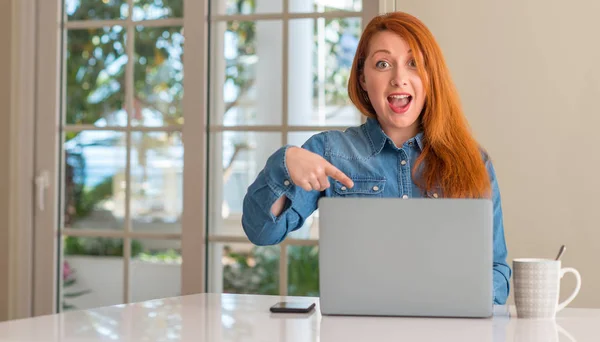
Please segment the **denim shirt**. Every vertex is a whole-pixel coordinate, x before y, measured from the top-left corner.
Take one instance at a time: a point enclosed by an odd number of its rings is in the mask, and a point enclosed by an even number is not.
[[[302,147],[323,157],[353,180],[355,186],[349,189],[336,180],[330,178],[330,187],[323,191],[306,191],[292,182],[285,163],[285,155],[288,145],[281,147],[269,157],[264,168],[249,187],[243,202],[242,226],[250,241],[257,245],[274,245],[284,240],[287,234],[302,227],[305,221],[317,208],[319,197],[354,196],[418,198],[425,197],[442,197],[443,189],[434,189],[425,193],[412,182],[411,169],[423,148],[423,134],[419,133],[399,147],[384,133],[376,119],[368,118],[365,124],[342,131],[327,131],[316,134],[306,141]],[[509,280],[512,272],[506,261],[507,251],[504,234],[501,198],[494,168],[489,158],[484,153],[484,160],[491,180],[493,209],[493,280],[495,304],[504,304],[509,294]],[[271,207],[283,194],[287,197],[284,211],[277,217],[271,213]]]

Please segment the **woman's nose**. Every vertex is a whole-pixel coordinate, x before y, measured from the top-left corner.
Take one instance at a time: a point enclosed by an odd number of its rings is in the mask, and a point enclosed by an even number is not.
[[[397,78],[392,78],[390,82],[393,87],[395,87],[406,86],[407,84],[407,80],[406,82],[403,78],[399,78],[399,77]]]
[[[393,87],[396,87],[403,86],[407,85],[407,73],[399,68],[400,69],[397,69],[392,78],[390,82]]]

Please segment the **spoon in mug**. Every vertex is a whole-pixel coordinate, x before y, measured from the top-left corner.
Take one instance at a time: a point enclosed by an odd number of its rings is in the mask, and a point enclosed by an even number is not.
[[[566,246],[564,245],[563,244],[560,248],[559,252],[555,260],[558,261],[562,255],[565,251],[566,250]]]

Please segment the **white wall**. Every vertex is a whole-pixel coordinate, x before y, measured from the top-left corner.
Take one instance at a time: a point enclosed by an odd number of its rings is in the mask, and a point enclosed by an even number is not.
[[[572,302],[571,307],[600,307],[600,153],[597,148],[600,144],[600,107],[598,103],[600,96],[600,0],[581,0],[570,2],[555,0],[516,0],[494,1],[468,0],[396,0],[396,9],[418,16],[431,29],[443,49],[472,127],[479,140],[489,151],[494,159],[503,198],[506,234],[510,263],[516,257],[554,257],[561,244],[567,244],[567,251],[563,257],[563,266],[575,267],[581,272],[583,285],[579,296]],[[569,275],[563,280],[562,299],[573,289],[574,281]]]

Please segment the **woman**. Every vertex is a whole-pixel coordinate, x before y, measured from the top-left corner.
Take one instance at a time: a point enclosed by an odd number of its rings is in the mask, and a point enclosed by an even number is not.
[[[280,243],[290,232],[299,228],[317,207],[317,200],[323,196],[360,196],[416,198],[420,197],[475,198],[492,198],[494,211],[494,230],[493,234],[494,254],[494,303],[504,304],[508,295],[511,270],[506,262],[507,251],[505,242],[500,194],[492,162],[471,135],[441,51],[433,36],[423,23],[411,15],[398,12],[376,17],[369,22],[362,35],[353,63],[348,88],[350,99],[367,118],[366,124],[343,131],[327,131],[314,135],[301,147],[284,146],[270,156],[265,167],[250,186],[244,200],[242,225],[249,239],[256,245],[268,245]]]

